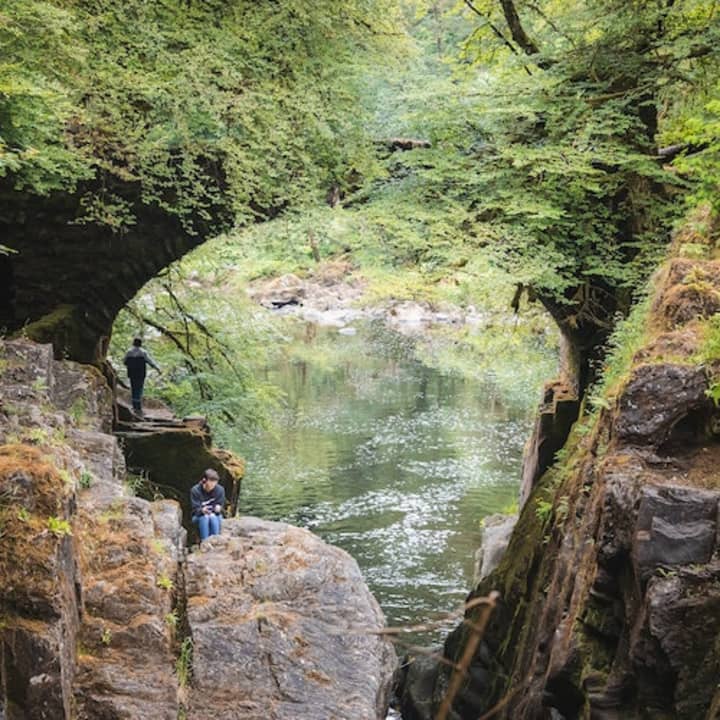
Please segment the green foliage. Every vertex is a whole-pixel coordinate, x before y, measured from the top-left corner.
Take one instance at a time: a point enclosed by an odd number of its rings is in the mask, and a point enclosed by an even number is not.
[[[101,222],[120,232],[134,222],[133,207],[111,188],[116,180],[140,183],[143,200],[179,216],[191,231],[193,219],[208,220],[220,206],[244,221],[315,195],[319,185],[345,184],[348,172],[372,172],[373,154],[356,118],[357,77],[364,65],[390,49],[387,39],[396,13],[390,0],[347,0],[339,12],[335,2],[294,0],[277,5],[247,0],[149,3],[137,0],[120,3],[7,0],[0,16],[0,43],[3,48],[0,89],[0,175],[11,175],[16,185],[42,192],[57,188],[74,188],[78,181],[94,177],[102,189],[85,194],[84,221]]]
[[[169,591],[173,589],[174,584],[171,578],[163,574],[157,577],[156,583],[157,587],[164,589]]]
[[[149,374],[146,393],[164,400],[180,415],[202,413],[211,420],[216,441],[225,445],[229,433],[241,432],[265,425],[278,399],[278,392],[259,376],[266,359],[279,339],[278,334],[246,299],[229,291],[227,270],[221,259],[205,251],[168,271],[164,277],[150,283],[119,317],[114,328],[110,356],[118,367],[131,339],[137,332],[151,338],[145,343],[163,370],[163,375]]]
[[[91,473],[87,469],[83,468],[80,473],[79,481],[79,485],[81,489],[88,489],[92,486],[93,482],[93,477]]]
[[[64,468],[58,470],[58,476],[64,483],[68,488],[74,486],[74,481],[72,476],[68,470]]]
[[[634,356],[647,340],[648,332],[647,319],[650,312],[651,300],[646,290],[644,296],[633,308],[627,318],[618,318],[613,332],[608,342],[606,356],[599,374],[601,379],[594,387],[589,390],[589,401],[593,407],[608,409],[613,395],[631,367]]]
[[[535,513],[537,517],[543,524],[547,522],[552,514],[553,506],[553,502],[540,498],[538,498],[536,502]]]
[[[720,382],[713,382],[710,386],[706,392],[707,397],[711,399],[716,407],[720,407]]]
[[[717,190],[720,185],[720,97],[720,84],[706,69],[702,74],[688,66],[685,71],[694,81],[693,92],[687,92],[683,97],[682,112],[677,112],[669,121],[663,132],[663,140],[669,144],[679,144],[688,148],[674,164],[679,171],[689,176],[694,182],[693,190],[688,197],[692,204],[709,203],[716,213],[720,208],[720,197]]]
[[[83,425],[87,420],[87,412],[88,412],[86,399],[82,397],[77,397],[72,403],[68,411],[68,413],[75,423],[77,425]]]
[[[50,436],[48,430],[38,427],[37,428],[33,428],[27,433],[26,437],[28,441],[34,444],[41,445],[48,444],[50,440]]]
[[[436,102],[429,108],[419,87],[410,82],[408,99],[412,118],[406,125],[433,141],[432,149],[395,154],[390,160],[393,182],[375,186],[361,198],[375,208],[387,203],[394,208],[394,218],[427,218],[428,242],[424,248],[416,231],[408,262],[443,262],[442,255],[460,256],[476,247],[486,247],[514,279],[533,289],[574,327],[584,322],[603,325],[606,306],[625,309],[628,301],[642,284],[664,250],[675,212],[681,209],[676,197],[693,180],[664,166],[657,156],[657,140],[671,123],[680,123],[698,86],[711,97],[718,61],[718,27],[711,2],[621,4],[612,1],[515,3],[526,35],[524,40],[507,23],[500,1],[480,0],[471,4],[432,5],[449,11],[433,47],[446,69],[433,75]],[[428,28],[438,26],[430,10],[412,32],[429,53]],[[398,248],[391,219],[389,253]],[[707,193],[718,187],[708,171]],[[712,100],[704,105],[704,120],[714,107]],[[718,135],[712,124],[703,142]]]
[[[77,15],[67,4],[29,0],[6,0],[0,11],[0,47],[4,48],[0,62],[0,178],[12,174],[17,185],[42,193],[90,176],[90,163],[84,153],[75,147],[70,135],[70,127],[78,121],[84,112],[73,89],[74,79],[85,61],[87,50],[79,40],[81,30]]]
[[[712,363],[720,360],[720,314],[715,314],[704,323],[702,341],[697,358],[699,362],[706,363]]]
[[[142,496],[147,489],[149,481],[147,475],[141,473],[127,472],[125,478],[125,484],[130,493],[134,495],[138,495]]]
[[[704,363],[709,365],[713,365],[720,361],[720,314],[715,314],[703,323],[703,329],[702,342],[695,359],[699,362]],[[720,406],[720,380],[716,377],[712,377],[709,388],[706,391],[706,395],[711,399],[716,406]]]
[[[54,516],[49,516],[47,522],[47,526],[49,531],[58,537],[62,537],[68,535],[72,535],[71,527],[68,521]]]
[[[48,388],[47,384],[44,378],[36,378],[31,385],[32,390],[37,393],[46,392]]]
[[[192,663],[193,645],[191,637],[186,637],[181,644],[180,651],[176,663],[176,672],[179,688],[187,688],[192,676]]]

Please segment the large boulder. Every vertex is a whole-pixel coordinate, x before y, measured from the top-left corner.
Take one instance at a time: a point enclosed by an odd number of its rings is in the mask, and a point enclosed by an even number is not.
[[[237,720],[374,720],[385,717],[396,659],[393,647],[376,633],[383,627],[383,615],[365,583],[356,563],[346,552],[326,544],[308,531],[283,524],[246,517],[224,523],[222,536],[213,536],[188,558],[186,574],[187,616],[193,643],[193,681],[187,718],[191,720]]]

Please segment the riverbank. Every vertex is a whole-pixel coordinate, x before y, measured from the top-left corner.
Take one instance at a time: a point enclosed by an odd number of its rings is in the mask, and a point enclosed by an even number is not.
[[[265,308],[326,327],[335,327],[351,335],[353,322],[381,319],[390,328],[407,335],[420,335],[434,325],[463,326],[477,327],[489,321],[495,313],[479,310],[473,305],[464,307],[448,302],[377,296],[377,291],[363,274],[355,271],[349,262],[336,261],[323,264],[306,278],[290,273],[274,278],[251,282],[246,289],[251,300]],[[512,319],[508,312],[508,323]]]

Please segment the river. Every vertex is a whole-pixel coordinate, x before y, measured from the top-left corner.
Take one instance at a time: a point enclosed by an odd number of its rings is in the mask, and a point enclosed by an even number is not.
[[[530,375],[517,373],[523,388],[513,387],[513,362],[519,370],[522,358],[516,354],[504,358],[506,379],[500,383],[496,367],[470,378],[436,369],[421,361],[414,341],[385,328],[382,322],[368,322],[350,330],[324,329],[298,321],[295,334],[266,376],[285,393],[285,402],[272,430],[243,441],[242,452],[248,461],[239,511],[308,528],[328,542],[345,549],[357,560],[390,625],[410,625],[440,618],[459,607],[471,585],[474,553],[479,543],[482,517],[513,507],[517,497],[522,448],[529,433],[542,379],[552,369],[552,358]],[[413,639],[426,645],[437,641],[453,623],[449,619],[436,630]]]

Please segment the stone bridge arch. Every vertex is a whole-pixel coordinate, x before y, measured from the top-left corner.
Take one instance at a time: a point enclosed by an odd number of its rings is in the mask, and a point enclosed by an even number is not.
[[[103,361],[114,320],[120,310],[157,273],[209,238],[231,225],[231,218],[225,207],[209,207],[205,217],[195,216],[183,225],[179,217],[142,200],[138,183],[115,183],[112,193],[129,203],[136,222],[122,233],[97,223],[79,223],[77,219],[82,216],[81,198],[90,188],[81,186],[73,193],[61,191],[42,196],[16,190],[6,181],[0,185],[0,243],[15,250],[11,255],[0,255],[0,329],[10,334],[23,332],[33,340],[53,343],[56,357],[97,364]]]

